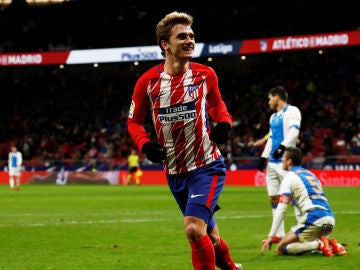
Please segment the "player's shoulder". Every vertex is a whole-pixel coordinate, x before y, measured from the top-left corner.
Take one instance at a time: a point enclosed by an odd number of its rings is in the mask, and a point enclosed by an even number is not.
[[[296,106],[289,104],[287,111],[287,114],[290,115],[295,115],[301,117],[301,113],[299,108]]]
[[[280,184],[281,188],[282,191],[286,190],[287,192],[291,192],[297,185],[298,187],[298,180],[299,180],[297,175],[290,171],[284,176],[284,177]]]
[[[204,64],[203,64],[196,62],[190,62],[191,67],[193,71],[203,72],[206,73],[206,72],[215,73],[215,70],[211,67]]]
[[[145,87],[149,82],[158,80],[160,77],[161,72],[160,68],[160,64],[152,67],[151,67],[144,72],[144,73],[139,76],[136,82],[136,86],[140,86],[141,90],[143,87],[144,89],[147,87]]]
[[[146,79],[155,77],[159,77],[159,76],[161,73],[161,68],[159,63],[158,65],[156,65],[152,67],[151,67],[144,72],[139,78],[140,79]]]
[[[295,105],[289,104],[289,109],[293,111],[300,111],[300,109]]]
[[[298,179],[300,177],[293,171],[288,171],[284,177],[283,182],[289,182],[291,183],[294,179]]]

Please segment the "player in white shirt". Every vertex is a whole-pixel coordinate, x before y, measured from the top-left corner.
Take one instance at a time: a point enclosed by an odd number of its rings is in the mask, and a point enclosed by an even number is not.
[[[314,250],[322,251],[325,256],[331,257],[334,253],[338,255],[346,255],[346,252],[342,245],[338,244],[335,238],[328,240],[327,238],[332,232],[335,225],[335,219],[320,181],[313,173],[301,166],[302,162],[302,154],[300,149],[295,147],[286,148],[282,164],[284,170],[288,171],[280,186],[280,199],[274,215],[271,228],[267,239],[263,240],[262,253],[269,247],[270,250],[273,239],[285,216],[288,205],[292,202],[298,207],[301,215],[298,220],[298,224],[292,227],[286,235],[279,243],[277,247],[277,251],[278,255],[295,255]]]
[[[278,204],[280,184],[286,173],[282,167],[282,156],[286,147],[295,147],[298,138],[301,122],[301,114],[299,109],[295,106],[288,104],[288,94],[283,86],[276,86],[268,92],[269,108],[275,111],[270,118],[270,125],[269,136],[259,162],[258,167],[260,171],[264,170],[266,161],[268,158],[268,163],[266,169],[266,186],[272,209],[272,213],[273,215]],[[285,234],[284,222],[282,222],[278,230],[274,239],[274,243],[278,243]],[[296,215],[298,215],[296,208],[295,209]]]
[[[20,188],[20,180],[22,164],[22,156],[21,152],[18,151],[16,146],[14,145],[12,146],[11,147],[11,152],[9,152],[8,159],[9,180],[10,190],[14,190],[16,184],[16,189],[19,190]]]

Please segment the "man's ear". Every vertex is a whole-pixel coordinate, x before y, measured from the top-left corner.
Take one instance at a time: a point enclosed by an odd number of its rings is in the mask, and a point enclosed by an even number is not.
[[[164,49],[162,50],[166,50],[167,46],[167,42],[165,40],[161,40],[160,45],[161,43],[161,47]]]

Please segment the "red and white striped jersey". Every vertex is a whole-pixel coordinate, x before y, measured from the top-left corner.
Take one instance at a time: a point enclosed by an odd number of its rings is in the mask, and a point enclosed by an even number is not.
[[[232,118],[228,111],[219,91],[217,75],[212,68],[198,63],[190,62],[188,71],[178,75],[171,75],[164,72],[164,63],[155,66],[143,74],[138,80],[134,89],[128,119],[128,131],[131,137],[140,150],[145,142],[151,141],[144,127],[146,112],[150,111],[159,142],[166,150],[166,159],[164,163],[165,173],[170,174],[176,174],[185,173],[210,163],[219,158],[221,154],[216,144],[209,139],[210,127],[211,122],[226,122],[232,125]]]

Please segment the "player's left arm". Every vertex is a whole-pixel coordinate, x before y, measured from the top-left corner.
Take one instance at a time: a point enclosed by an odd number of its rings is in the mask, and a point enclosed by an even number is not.
[[[263,240],[262,243],[261,254],[263,254],[266,249],[271,249],[271,247],[275,234],[284,218],[288,206],[291,201],[291,196],[290,196],[283,194],[280,197],[273,219],[272,225],[267,239]]]
[[[18,163],[20,168],[22,165],[22,160],[23,162],[22,157],[22,156],[21,152],[18,152]]]
[[[298,137],[300,132],[301,120],[301,115],[300,111],[297,107],[293,106],[292,105],[290,113],[289,111],[288,127],[288,131],[284,139],[281,144],[287,147],[292,145],[292,142],[296,141]]]
[[[218,80],[217,76],[215,72],[211,67],[210,70],[206,78],[206,82],[208,90],[207,99],[208,112],[211,119],[215,121],[216,123],[225,122],[231,125],[232,127],[232,117],[229,113],[227,109],[226,105],[222,98],[219,88],[218,84]]]
[[[273,220],[272,224],[271,229],[268,236],[270,237],[274,237],[276,232],[278,229],[285,216],[285,215],[287,208],[291,201],[291,196],[286,194],[281,194],[280,196],[278,205],[277,205]]]

